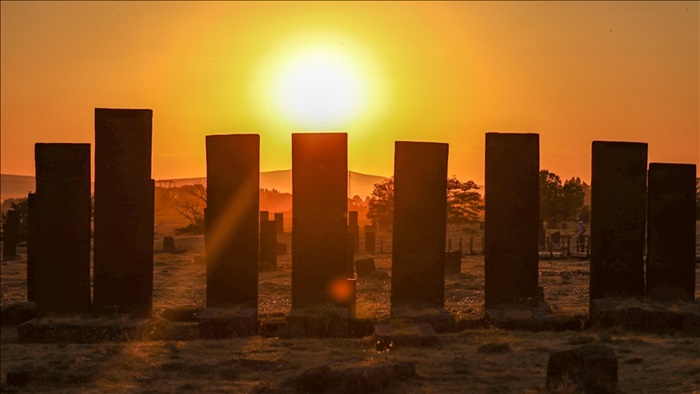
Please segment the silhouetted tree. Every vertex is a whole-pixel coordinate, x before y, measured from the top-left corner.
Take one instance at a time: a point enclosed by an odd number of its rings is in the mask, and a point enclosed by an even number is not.
[[[482,201],[480,193],[476,192],[479,188],[474,181],[461,182],[454,176],[447,180],[446,196],[447,202],[447,217],[448,223],[461,223],[477,221],[479,213],[483,208]],[[384,228],[391,226],[393,219],[394,181],[393,176],[375,184],[369,203],[369,207],[367,217],[373,221],[377,226]]]
[[[479,213],[483,208],[481,194],[476,191],[480,188],[471,180],[463,183],[454,176],[447,180],[447,219],[448,223],[465,223],[478,221],[479,217]]]
[[[28,198],[24,197],[25,198],[14,198],[3,201],[3,205],[9,201],[11,210],[15,210],[19,211],[19,219],[20,223],[19,236],[19,240],[22,241],[26,240],[27,230]],[[7,219],[7,214],[3,213],[1,217],[2,219],[2,227],[4,230],[4,226]]]
[[[539,175],[540,183],[540,218],[541,222],[547,221],[551,227],[556,227],[558,220],[568,220],[576,217],[581,211],[584,201],[586,184],[579,178],[575,177],[565,181],[563,185],[559,176],[545,169],[540,171]]]
[[[185,234],[204,234],[204,209],[207,199],[207,188],[203,181],[199,181],[192,185],[182,186],[180,189],[184,190],[184,193],[179,193],[175,197],[174,207],[180,214],[188,220],[190,225],[175,229],[176,235]]]
[[[387,228],[391,226],[393,221],[394,180],[392,176],[391,178],[387,178],[378,183],[374,184],[374,189],[368,203],[368,207],[367,218],[371,220],[376,225],[381,228]]]

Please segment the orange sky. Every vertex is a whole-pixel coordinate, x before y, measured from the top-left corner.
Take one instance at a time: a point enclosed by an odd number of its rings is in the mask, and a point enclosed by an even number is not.
[[[365,91],[357,116],[325,122],[323,129],[349,132],[349,167],[355,171],[380,175],[392,175],[394,140],[420,140],[450,143],[449,173],[483,183],[485,131],[539,132],[542,166],[566,178],[577,176],[590,180],[590,150],[593,139],[649,142],[649,161],[700,163],[700,2],[491,2],[283,3],[257,2],[1,2],[1,172],[7,174],[33,175],[33,145],[37,142],[93,142],[94,107],[150,108],[154,110],[153,177],[157,179],[205,175],[204,135],[253,131],[261,135],[261,171],[291,167],[291,133],[316,127],[284,117],[271,100],[276,72],[298,53],[313,49],[330,50],[341,55],[362,78]]]

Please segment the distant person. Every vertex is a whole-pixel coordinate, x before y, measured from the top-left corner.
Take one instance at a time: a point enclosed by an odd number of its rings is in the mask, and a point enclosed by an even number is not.
[[[576,234],[578,235],[577,238],[577,252],[584,252],[585,250],[586,227],[583,221],[579,220],[577,229]]]

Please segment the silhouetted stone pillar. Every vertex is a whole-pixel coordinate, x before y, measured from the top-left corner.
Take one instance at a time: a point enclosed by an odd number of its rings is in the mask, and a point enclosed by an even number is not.
[[[16,210],[11,210],[7,212],[7,218],[3,225],[3,261],[15,260],[17,258],[16,247],[19,241],[20,223],[20,212]]]
[[[234,134],[232,135],[211,135],[206,137],[207,183],[206,253],[207,257],[207,307],[225,307],[244,305],[257,308],[258,288],[258,264],[259,260],[258,241],[259,226],[258,217],[259,195],[259,134]]]
[[[348,211],[349,219],[348,232],[353,236],[351,245],[353,249],[354,253],[359,253],[360,250],[359,246],[360,242],[359,236],[359,232],[358,211]]]
[[[260,221],[260,270],[275,270],[277,267],[277,226],[275,221]]]
[[[693,300],[695,293],[695,239],[696,235],[695,212],[695,186],[696,166],[689,164],[675,164],[651,163],[649,167],[648,192],[647,242],[646,285],[647,294],[650,298]]]
[[[592,141],[591,212],[590,299],[619,296],[640,297],[644,296],[644,261],[643,254],[645,234],[647,155],[647,143]]]
[[[294,133],[292,137],[293,226],[292,247],[292,307],[300,307],[324,303],[330,300],[329,288],[335,280],[346,280],[347,204],[347,133],[314,133],[304,134]]]
[[[375,253],[376,245],[376,234],[374,230],[372,229],[365,228],[365,253],[369,254],[373,254]]]
[[[90,144],[39,143],[35,144],[35,156],[36,194],[32,220],[36,238],[32,240],[33,255],[36,259],[34,269],[36,309],[38,314],[53,313],[85,313],[90,311],[90,297],[91,185],[91,163]]]
[[[276,224],[276,230],[277,234],[284,234],[284,214],[282,213],[275,213],[274,216],[274,220]]]
[[[444,308],[444,277],[446,234],[446,184],[447,178],[448,144],[437,143],[395,141],[394,187],[393,241],[391,299],[391,315],[397,317],[402,309]]]
[[[36,208],[36,193],[28,193],[27,210],[27,300],[31,302],[35,301],[35,280],[36,254],[38,238],[37,238],[38,218]]]
[[[165,236],[163,239],[163,250],[166,251],[174,251],[176,248],[174,237],[170,236]]]
[[[263,211],[259,211],[260,218],[260,222],[267,221],[269,221],[269,211],[265,211],[267,210]]]
[[[129,313],[137,315],[150,315],[152,307],[153,281],[154,201],[154,183],[151,177],[152,109],[106,109],[96,108],[95,113],[94,271],[94,310],[103,313]]]
[[[538,240],[539,218],[539,135],[526,133],[486,133],[485,160],[485,180],[486,184],[484,240],[485,248],[485,305],[487,309],[501,305],[516,304],[538,296]]]

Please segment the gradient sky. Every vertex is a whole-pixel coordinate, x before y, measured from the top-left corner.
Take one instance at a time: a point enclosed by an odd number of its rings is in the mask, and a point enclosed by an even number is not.
[[[700,2],[386,2],[329,3],[213,2],[1,2],[1,171],[6,174],[33,175],[33,145],[37,142],[93,142],[94,107],[153,108],[153,177],[157,179],[203,176],[205,172],[204,135],[243,132],[261,133],[261,171],[291,168],[291,132],[304,130],[345,131],[349,132],[349,167],[354,171],[387,176],[392,174],[394,140],[420,140],[450,143],[449,174],[483,183],[485,131],[539,132],[541,165],[565,178],[577,176],[590,181],[590,153],[592,140],[649,142],[649,161],[700,164]],[[360,78],[363,92],[356,115],[314,124],[289,118],[273,99],[279,72],[300,53],[316,50],[337,53]]]

